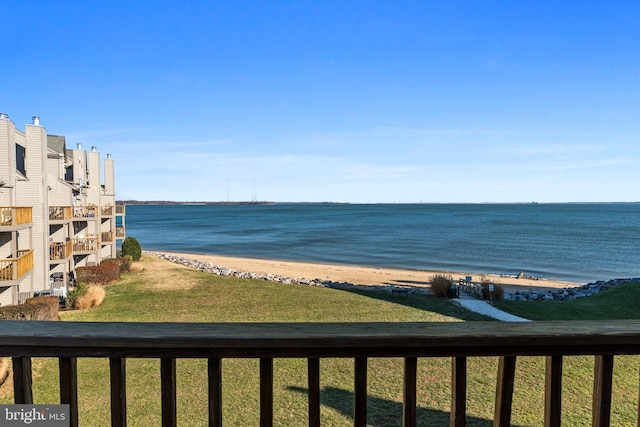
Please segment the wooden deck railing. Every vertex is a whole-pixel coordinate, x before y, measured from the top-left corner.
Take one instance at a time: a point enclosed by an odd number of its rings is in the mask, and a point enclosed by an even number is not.
[[[126,210],[126,206],[124,205],[116,205],[115,207],[115,211],[116,215],[125,215]]]
[[[177,425],[176,358],[208,358],[209,426],[222,426],[222,358],[259,358],[261,426],[273,426],[273,358],[308,358],[308,410],[310,426],[320,426],[320,359],[326,357],[351,358],[355,359],[354,380],[354,426],[365,426],[367,415],[367,358],[384,357],[404,357],[403,426],[416,426],[416,383],[418,358],[452,357],[450,426],[464,426],[466,409],[467,356],[499,356],[494,418],[494,426],[510,426],[516,359],[519,355],[546,357],[546,380],[544,426],[559,426],[561,416],[563,355],[594,355],[596,360],[593,391],[592,426],[602,427],[610,424],[614,355],[640,354],[640,321],[592,321],[515,323],[495,322],[411,323],[134,323],[92,323],[0,321],[0,355],[13,357],[15,404],[34,404],[32,394],[31,357],[59,357],[60,387],[60,402],[71,406],[72,425],[77,425],[78,413],[77,358],[109,357],[110,361],[111,406],[112,426],[125,426],[127,418],[125,359],[130,358],[156,358],[160,360],[162,425],[173,426]]]
[[[0,259],[0,281],[7,281],[16,280],[20,278],[30,270],[32,269],[34,260],[33,255],[33,250],[21,250],[17,252],[17,258],[12,258]]]
[[[89,218],[96,218],[98,215],[98,210],[97,206],[74,206],[73,209],[73,217],[78,219]]]
[[[126,233],[125,227],[116,227],[116,238],[118,239],[122,239],[125,237]]]
[[[32,222],[32,207],[0,207],[0,226],[15,226],[25,224]]]
[[[60,260],[64,260],[70,257],[72,253],[73,247],[73,240],[68,241],[63,243],[52,243],[48,246],[50,246],[50,260],[55,261]]]
[[[98,250],[99,242],[97,237],[85,237],[83,238],[76,238],[72,239],[73,245],[73,252],[92,252]]]
[[[112,232],[101,232],[101,242],[104,243],[109,243],[113,242],[114,238],[113,240],[114,233]]]
[[[50,206],[49,209],[49,220],[54,221],[62,221],[71,220],[73,216],[73,211],[71,206]]]
[[[101,215],[104,216],[113,216],[114,214],[114,206],[112,205],[105,205],[101,207]]]

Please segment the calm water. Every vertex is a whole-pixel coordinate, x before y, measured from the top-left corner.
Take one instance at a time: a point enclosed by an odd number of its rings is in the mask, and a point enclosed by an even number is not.
[[[625,277],[640,277],[640,204],[446,204],[384,205],[285,204],[265,205],[128,205],[126,219],[127,235],[138,239],[144,250],[161,250],[208,254],[377,266],[500,274],[516,274],[522,270],[534,276],[582,282]]]

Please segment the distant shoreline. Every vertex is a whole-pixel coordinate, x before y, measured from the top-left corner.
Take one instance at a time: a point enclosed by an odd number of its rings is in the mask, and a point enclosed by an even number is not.
[[[116,205],[265,205],[288,204],[311,205],[348,205],[352,204],[357,205],[363,204],[398,205],[536,205],[545,204],[549,205],[604,204],[639,204],[640,201],[594,202],[423,202],[419,201],[415,202],[376,202],[370,203],[348,202],[334,202],[330,201],[316,202],[301,202],[289,201],[285,202],[267,201],[182,201],[160,200],[151,200],[147,201],[141,200],[117,200]]]
[[[351,204],[346,202],[283,202],[261,201],[208,201],[202,202],[168,201],[149,201],[127,200],[116,201],[116,205],[176,205],[187,206],[191,205],[195,206],[214,205],[265,205],[288,204],[311,205],[346,205]]]
[[[266,205],[275,204],[275,202],[261,201],[251,201],[229,202],[224,202],[220,201],[216,202],[195,202],[173,201],[149,201],[127,200],[123,200],[121,201],[117,201],[116,204],[123,205]]]

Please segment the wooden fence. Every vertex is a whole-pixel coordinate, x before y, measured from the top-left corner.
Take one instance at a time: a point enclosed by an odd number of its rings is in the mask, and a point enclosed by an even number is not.
[[[208,358],[209,426],[222,426],[222,358],[257,358],[260,362],[260,426],[273,426],[273,358],[306,358],[308,362],[308,410],[310,426],[320,426],[320,360],[326,357],[354,358],[355,362],[354,377],[354,426],[365,426],[367,417],[367,358],[380,357],[404,357],[403,426],[416,426],[416,383],[418,358],[452,357],[450,426],[464,426],[466,412],[467,356],[499,356],[498,373],[495,400],[494,426],[510,426],[516,362],[517,356],[540,356],[546,358],[546,376],[544,426],[559,426],[562,412],[562,375],[563,355],[594,355],[596,360],[593,392],[592,425],[598,427],[609,426],[610,420],[614,356],[626,354],[640,354],[640,321],[579,321],[514,323],[496,322],[406,323],[105,323],[0,321],[0,355],[13,357],[15,403],[33,404],[32,392],[31,357],[58,357],[60,370],[60,401],[71,406],[71,425],[77,425],[78,413],[77,358],[108,357],[110,361],[111,413],[113,426],[126,426],[126,358],[158,358],[161,365],[162,426],[177,426],[176,358]]]

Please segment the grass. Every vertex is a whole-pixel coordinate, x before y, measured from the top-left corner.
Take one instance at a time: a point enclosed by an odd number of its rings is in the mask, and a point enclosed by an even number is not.
[[[616,286],[607,291],[591,296],[569,301],[500,301],[493,303],[497,308],[522,317],[533,320],[599,320],[622,319],[640,319],[640,283],[628,283]]]
[[[100,307],[61,314],[64,321],[183,321],[188,322],[247,321],[464,321],[483,320],[480,316],[462,309],[450,301],[426,296],[393,296],[378,292],[347,291],[296,285],[285,285],[255,280],[243,280],[200,273],[158,259],[144,257],[137,271],[125,275],[120,283],[107,287],[107,298]],[[223,416],[225,425],[235,426],[259,425],[258,360],[224,359],[223,364]],[[402,359],[374,358],[369,361],[368,400],[370,426],[401,425],[402,379]],[[130,359],[126,361],[129,426],[160,426],[160,369],[158,360]],[[307,424],[306,361],[298,359],[275,359],[274,364],[274,400],[275,426],[298,426]],[[418,425],[448,425],[451,365],[449,358],[420,358],[418,366]],[[353,361],[349,359],[321,359],[321,411],[323,426],[352,426],[353,378]],[[104,359],[80,359],[78,363],[81,425],[110,426],[109,410],[108,361]],[[512,421],[515,426],[541,425],[543,418],[544,358],[518,357]],[[593,357],[566,357],[564,367],[563,425],[590,425]],[[178,383],[178,423],[182,426],[206,426],[207,400],[206,360],[182,360],[177,361]],[[468,381],[467,426],[491,427],[497,368],[497,357],[468,359]],[[638,363],[635,357],[616,357],[612,425],[635,425],[638,400]],[[52,359],[34,359],[34,399],[36,403],[58,402],[57,361]],[[0,389],[0,403],[9,403],[11,392],[9,382]]]

